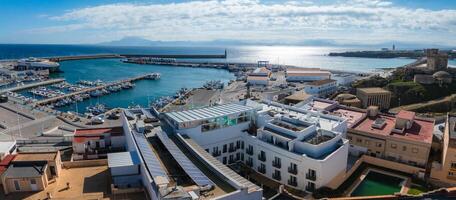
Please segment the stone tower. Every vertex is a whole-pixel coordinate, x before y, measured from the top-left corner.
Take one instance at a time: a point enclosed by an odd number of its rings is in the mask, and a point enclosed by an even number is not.
[[[447,69],[448,61],[448,56],[446,53],[442,53],[437,49],[426,49],[425,51],[427,59],[427,67],[429,70],[436,71],[445,70]]]

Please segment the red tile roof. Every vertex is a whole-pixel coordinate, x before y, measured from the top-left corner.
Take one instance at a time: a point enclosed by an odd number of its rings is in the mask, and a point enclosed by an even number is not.
[[[76,129],[74,135],[77,136],[100,136],[106,133],[109,133],[114,136],[122,135],[122,133],[123,131],[121,127],[116,127],[112,128],[103,128],[85,129]]]
[[[415,112],[403,110],[402,110],[395,116],[402,119],[410,120],[413,120],[415,117]]]
[[[6,156],[2,159],[4,160],[1,160],[0,165],[1,166],[8,166],[10,163],[15,157],[15,155],[12,155],[10,154]]]
[[[78,136],[73,138],[73,143],[85,143],[86,141],[93,140],[98,140],[102,138],[99,136]]]

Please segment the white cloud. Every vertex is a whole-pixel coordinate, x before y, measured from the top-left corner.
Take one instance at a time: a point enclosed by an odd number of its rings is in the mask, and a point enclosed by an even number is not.
[[[152,4],[137,4],[131,3],[103,5],[67,11],[62,15],[49,18],[65,25],[46,27],[40,30],[46,32],[63,32],[79,30],[95,30],[100,31],[121,37],[133,35],[160,40],[197,40],[230,39],[285,40],[295,41],[309,39],[320,39],[323,35],[329,39],[349,39],[353,34],[360,35],[366,35],[366,38],[359,38],[359,40],[366,40],[399,39],[403,37],[407,37],[404,33],[419,39],[421,31],[449,35],[454,34],[456,27],[456,10],[440,10],[414,9],[397,6],[388,1],[378,0],[354,0],[339,3],[320,5],[306,1],[302,3],[298,1],[293,1],[282,3],[264,3],[259,0],[212,0],[178,3]]]

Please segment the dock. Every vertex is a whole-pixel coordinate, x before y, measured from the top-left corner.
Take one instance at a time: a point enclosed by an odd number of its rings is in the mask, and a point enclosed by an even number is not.
[[[113,82],[98,86],[84,89],[79,91],[77,91],[63,95],[34,102],[34,106],[45,105],[53,102],[80,94],[84,93],[88,93],[93,91],[102,89],[116,85],[128,82],[132,82],[148,78],[151,74],[146,74],[144,75],[143,75],[131,78]]]
[[[40,86],[49,85],[65,81],[65,79],[61,78],[57,78],[59,79],[52,79],[40,82],[29,84],[18,86],[11,88],[0,91],[0,94],[6,92],[13,92],[27,89],[32,88],[38,87]]]

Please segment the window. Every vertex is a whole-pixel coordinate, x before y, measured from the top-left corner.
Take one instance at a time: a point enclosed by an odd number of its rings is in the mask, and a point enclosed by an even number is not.
[[[241,161],[244,161],[244,154],[240,154],[241,158]]]
[[[281,174],[279,170],[274,170],[273,177],[274,179],[280,181],[281,179]]]
[[[236,141],[236,149],[240,149],[241,145],[241,141]]]
[[[14,180],[14,182],[15,190],[18,191],[20,190],[20,186],[18,180]]]
[[[297,172],[297,165],[294,163],[290,163],[290,166],[288,168],[288,172],[292,174],[295,174],[296,176]]]
[[[382,147],[382,143],[377,142],[376,144],[376,148],[377,147],[381,148]]]
[[[412,152],[414,153],[418,153],[418,148],[412,148]]]
[[[240,160],[240,153],[238,153],[240,152],[236,153],[236,161]]]
[[[296,187],[297,185],[297,178],[295,176],[291,176],[290,174],[290,177],[288,181],[288,184]]]
[[[311,182],[308,182],[307,187],[306,185],[306,190],[312,192],[315,190],[315,183]]]
[[[223,164],[227,164],[227,158],[225,157],[223,157],[223,162],[222,160]]]
[[[273,166],[277,168],[281,168],[281,159],[279,157],[275,157],[273,162],[272,163]]]
[[[315,181],[316,179],[316,171],[312,169],[308,169],[308,171],[306,175],[306,177],[307,179]]]
[[[241,141],[241,149],[244,149],[244,141]]]
[[[356,141],[359,143],[362,143],[362,139],[358,138]]]
[[[227,151],[227,145],[225,143],[223,146],[223,153],[226,153]]]
[[[397,147],[397,145],[395,144],[391,144],[391,148],[396,149]]]
[[[36,181],[36,179],[31,179],[30,182],[32,184],[37,184]]]
[[[448,176],[455,176],[454,172],[448,172]]]
[[[451,168],[452,168],[456,169],[456,163],[452,162],[454,163],[451,163]]]
[[[403,146],[402,149],[403,151],[407,151],[407,147],[405,146]]]

